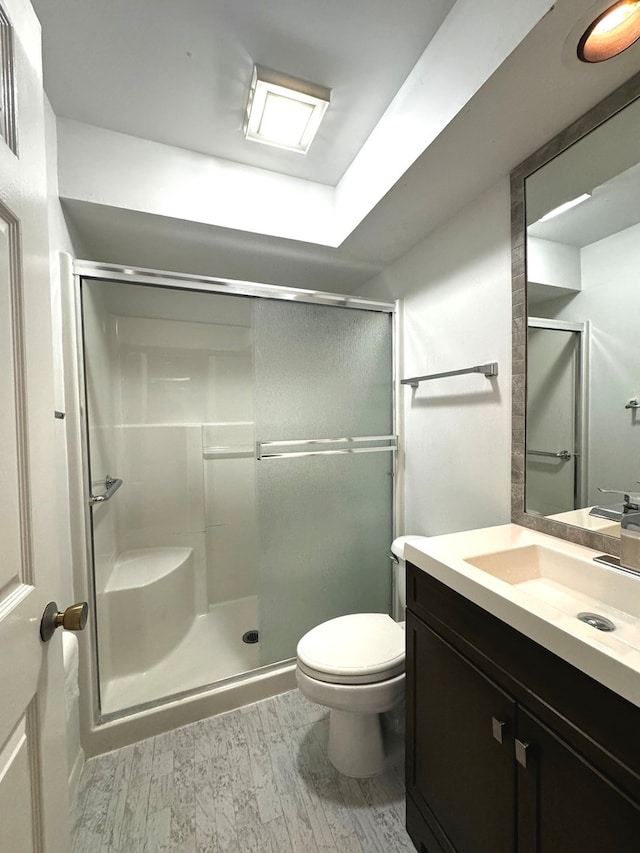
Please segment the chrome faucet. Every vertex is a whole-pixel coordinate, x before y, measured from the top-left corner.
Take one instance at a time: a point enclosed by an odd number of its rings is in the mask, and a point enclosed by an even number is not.
[[[620,566],[640,573],[640,511],[635,511],[626,513],[621,520],[620,551]]]
[[[589,514],[592,516],[620,522],[627,513],[640,511],[640,497],[630,492],[626,492],[598,487],[600,493],[621,495],[623,498],[623,502],[611,505],[597,505],[591,508]]]
[[[631,493],[626,493],[620,490],[615,490],[598,487],[598,491],[602,493],[617,494],[623,496],[623,511],[624,513],[640,511],[640,504],[637,497],[635,495],[632,497]]]

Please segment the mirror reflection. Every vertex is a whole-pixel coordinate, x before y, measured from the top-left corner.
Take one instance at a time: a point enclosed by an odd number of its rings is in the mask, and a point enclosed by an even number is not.
[[[640,98],[529,176],[525,184],[527,239],[527,377],[526,512],[546,516],[611,535],[619,535],[619,521],[625,511],[640,506],[640,234]]]

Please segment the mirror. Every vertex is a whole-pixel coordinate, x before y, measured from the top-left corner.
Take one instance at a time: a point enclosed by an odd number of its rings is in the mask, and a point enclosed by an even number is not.
[[[520,166],[512,176],[513,269],[514,273],[513,521],[616,554],[622,513],[640,504],[640,212],[640,74],[635,77]]]

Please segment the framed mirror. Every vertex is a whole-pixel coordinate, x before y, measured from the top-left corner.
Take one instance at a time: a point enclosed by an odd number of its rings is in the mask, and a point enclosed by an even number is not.
[[[513,325],[513,372],[512,521],[617,556],[622,513],[640,505],[640,197],[640,77],[639,73],[529,158],[511,174]]]

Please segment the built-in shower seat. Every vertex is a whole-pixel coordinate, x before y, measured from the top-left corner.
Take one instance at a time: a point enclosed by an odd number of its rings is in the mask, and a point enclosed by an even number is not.
[[[102,623],[108,633],[107,638],[99,634],[98,641],[108,643],[111,678],[135,672],[142,672],[160,662],[186,635],[195,618],[194,569],[193,549],[189,547],[152,547],[125,551],[118,556],[102,596],[102,606],[107,617]]]

